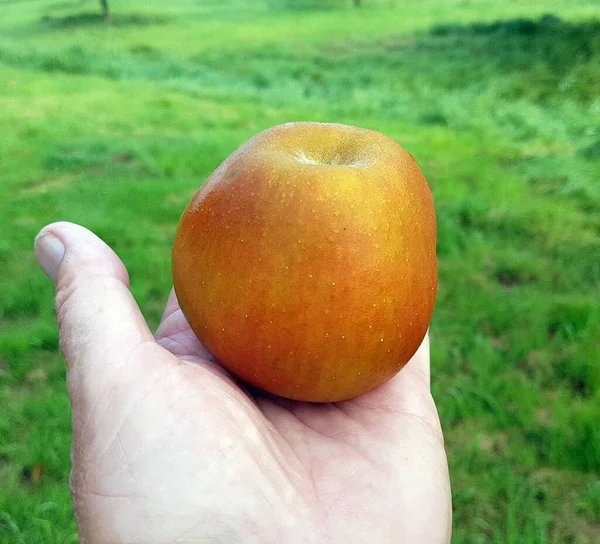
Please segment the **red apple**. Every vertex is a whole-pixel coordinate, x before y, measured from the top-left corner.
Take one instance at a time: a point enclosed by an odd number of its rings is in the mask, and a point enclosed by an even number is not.
[[[282,397],[324,403],[347,399],[376,388],[397,373],[410,360],[426,334],[434,307],[437,285],[436,224],[433,200],[426,180],[413,157],[393,140],[377,132],[339,124],[287,123],[262,132],[240,147],[213,173],[192,199],[178,226],[172,254],[174,285],[181,308],[198,338],[224,367],[246,382]]]

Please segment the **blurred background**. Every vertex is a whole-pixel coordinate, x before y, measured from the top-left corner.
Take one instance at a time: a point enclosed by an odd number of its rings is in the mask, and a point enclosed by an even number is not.
[[[600,531],[600,6],[596,0],[361,0],[106,0],[0,0],[0,543],[69,543],[78,541],[68,488],[70,433],[70,413],[58,343],[50,281],[37,269],[32,252],[33,236],[48,222],[65,219],[86,225],[112,245],[130,270],[133,292],[152,326],[156,325],[170,288],[170,249],[177,221],[190,197],[217,165],[250,136],[277,123],[298,120],[336,121],[378,130],[394,138],[416,157],[431,185],[438,215],[439,296],[432,326],[433,389],[446,435],[453,489],[455,543],[599,543]]]

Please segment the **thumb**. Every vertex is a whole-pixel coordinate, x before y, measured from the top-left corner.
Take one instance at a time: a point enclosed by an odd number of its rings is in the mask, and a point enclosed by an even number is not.
[[[129,278],[124,265],[113,251],[100,239],[84,227],[66,222],[60,222],[46,226],[37,236],[35,242],[35,254],[41,268],[56,284],[56,309],[60,334],[61,350],[70,371],[84,367],[103,365],[109,360],[122,360],[122,356],[129,354],[147,341],[153,341],[153,337],[129,289]]]

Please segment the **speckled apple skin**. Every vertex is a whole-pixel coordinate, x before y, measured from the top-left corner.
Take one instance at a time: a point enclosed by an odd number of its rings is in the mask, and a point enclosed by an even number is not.
[[[413,157],[392,139],[373,131],[338,124],[287,123],[258,134],[231,155],[199,189],[182,216],[176,234],[172,256],[174,286],[181,307],[197,337],[223,366],[246,382],[277,395],[302,401],[329,402],[344,400],[377,388],[403,368],[424,339],[434,308],[437,287],[436,222],[432,197],[427,182]]]

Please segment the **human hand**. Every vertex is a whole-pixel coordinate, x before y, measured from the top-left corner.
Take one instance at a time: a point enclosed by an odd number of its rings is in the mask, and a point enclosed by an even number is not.
[[[56,284],[56,303],[61,349],[67,364],[67,384],[72,407],[73,434],[71,488],[81,543],[168,543],[173,542],[331,544],[371,543],[438,544],[450,542],[451,506],[448,470],[440,424],[429,388],[429,342],[427,337],[407,367],[379,389],[348,401],[322,405],[291,401],[247,388],[215,362],[190,329],[172,292],[156,336],[151,333],[129,289],[128,273],[115,253],[90,231],[71,223],[56,223],[43,228],[34,245],[39,264]]]

